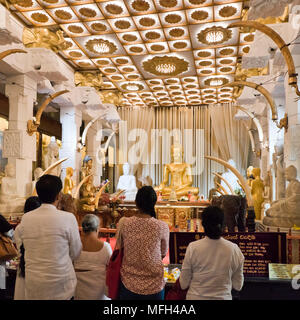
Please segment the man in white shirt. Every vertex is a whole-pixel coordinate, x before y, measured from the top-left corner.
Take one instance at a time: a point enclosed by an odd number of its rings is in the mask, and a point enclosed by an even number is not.
[[[77,280],[72,261],[76,259],[80,254],[82,247],[77,221],[73,214],[68,212],[57,210],[56,206],[59,194],[62,188],[62,183],[59,177],[49,175],[44,175],[38,181],[36,185],[37,193],[42,204],[39,208],[32,211],[23,216],[18,233],[19,241],[23,243],[25,250],[25,300],[69,300],[74,296]]]
[[[202,216],[202,223],[206,237],[200,240],[192,242],[188,245],[183,263],[180,279],[180,285],[183,290],[188,289],[186,300],[232,300],[231,290],[233,288],[239,292],[242,288],[244,280],[243,271],[244,257],[239,247],[235,244],[221,237],[224,220],[224,214],[222,210],[217,207],[210,206],[204,209]]]

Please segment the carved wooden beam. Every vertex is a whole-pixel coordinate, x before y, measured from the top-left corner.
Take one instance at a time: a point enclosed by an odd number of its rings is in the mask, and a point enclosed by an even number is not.
[[[61,95],[65,93],[69,92],[69,90],[63,90],[58,92],[57,92],[47,98],[39,108],[35,117],[33,120],[28,120],[27,125],[27,131],[30,136],[34,133],[37,132],[38,127],[39,127],[42,114],[47,106],[52,100]]]
[[[0,53],[0,61],[9,55],[16,53],[27,53],[27,51],[20,49],[10,49],[5,51],[4,51]]]
[[[271,28],[266,25],[263,24],[255,21],[241,21],[239,22],[235,22],[230,24],[227,28],[244,27],[250,27],[256,29],[270,37],[276,44],[280,50],[285,60],[288,67],[289,81],[288,80],[289,85],[290,85],[295,88],[296,92],[297,95],[300,96],[300,92],[297,83],[297,77],[298,75],[295,68],[294,61],[287,44],[285,42],[278,33]]]
[[[251,194],[251,191],[245,179],[237,169],[232,166],[227,162],[219,158],[210,156],[204,156],[204,158],[215,161],[221,164],[232,172],[238,179],[239,180],[244,191],[245,192],[249,207],[253,207],[253,202]]]
[[[233,87],[240,86],[245,86],[250,87],[255,89],[265,96],[270,106],[272,114],[272,120],[275,121],[278,119],[277,108],[273,99],[271,95],[268,90],[267,90],[263,87],[262,86],[252,82],[244,81],[235,81],[228,84],[222,86],[222,87],[229,86]]]

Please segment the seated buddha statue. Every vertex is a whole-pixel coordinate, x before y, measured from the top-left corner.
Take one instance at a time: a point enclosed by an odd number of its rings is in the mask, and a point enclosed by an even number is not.
[[[286,190],[285,198],[275,201],[271,203],[271,207],[266,211],[266,215],[263,220],[263,224],[269,226],[281,227],[290,228],[296,225],[300,225],[300,214],[299,210],[300,204],[300,182],[296,179],[297,175],[297,169],[292,165],[285,169],[286,180],[290,182]]]
[[[10,213],[19,213],[23,212],[25,200],[26,199],[18,195],[17,181],[16,176],[16,170],[14,164],[8,163],[5,168],[5,175],[2,179],[0,191],[0,207],[1,213],[5,216]]]
[[[192,186],[192,181],[191,168],[189,164],[182,162],[183,151],[181,144],[174,144],[171,148],[171,157],[172,163],[164,165],[163,179],[162,183],[154,188],[156,192],[161,192],[163,198],[167,200],[170,196],[172,190],[175,190],[177,198],[184,196],[188,196],[189,192],[192,194],[197,196],[199,192],[198,188]],[[169,177],[171,177],[170,184],[168,185],[169,181]]]

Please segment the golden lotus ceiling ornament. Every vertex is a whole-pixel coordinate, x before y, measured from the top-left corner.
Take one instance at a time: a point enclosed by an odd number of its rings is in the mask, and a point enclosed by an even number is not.
[[[188,85],[184,86],[189,89],[197,88],[197,84],[190,84]]]
[[[114,15],[120,15],[123,11],[122,7],[119,6],[114,4],[109,4],[105,6],[106,11],[111,14]]]
[[[90,51],[97,54],[111,54],[118,50],[115,44],[107,40],[103,39],[91,39],[86,42],[85,47]]]
[[[204,83],[205,85],[210,86],[221,86],[228,83],[230,81],[226,78],[222,77],[213,77],[215,78],[210,78],[205,80]]]
[[[125,72],[132,72],[136,70],[132,67],[124,67],[122,70]]]
[[[32,0],[17,0],[16,3],[19,7],[20,6],[24,8],[28,8],[33,6],[33,4]]]
[[[187,43],[185,42],[184,42],[180,41],[182,42],[176,42],[173,44],[174,48],[179,49],[183,49],[187,47]]]
[[[141,12],[146,11],[150,9],[150,6],[148,2],[143,0],[136,0],[134,1],[133,1],[131,5],[134,10],[137,11]]]
[[[195,79],[191,78],[186,78],[185,77],[184,82],[190,83],[195,82]]]
[[[159,0],[159,4],[163,7],[168,8],[176,7],[178,3],[177,0]]]
[[[161,84],[161,82],[157,80],[150,80],[149,82],[152,84],[156,85]]]
[[[78,65],[84,67],[89,67],[92,65],[90,63],[86,62],[78,62]]]
[[[38,13],[35,13],[31,14],[31,18],[36,21],[41,23],[45,23],[48,22],[49,18],[45,14],[37,12]]]
[[[97,22],[98,23],[93,23],[91,26],[91,28],[95,31],[99,32],[103,32],[107,30],[107,26],[101,23]]]
[[[137,36],[130,34],[126,34],[122,36],[123,40],[127,41],[128,42],[132,42],[137,40],[138,39]]]
[[[134,82],[131,82],[123,84],[122,83],[121,87],[123,90],[132,91],[140,91],[144,89],[144,86],[142,84]]]
[[[223,43],[231,39],[232,35],[232,31],[219,26],[212,26],[214,27],[207,28],[203,30],[197,35],[198,41],[208,45],[215,45]]]
[[[210,61],[204,60],[206,61],[200,61],[199,65],[205,67],[212,65],[212,61]]]
[[[157,32],[153,31],[150,31],[145,34],[145,35],[147,39],[151,40],[155,40],[160,38],[161,36],[161,34]]]
[[[166,48],[162,45],[158,45],[156,44],[151,46],[151,50],[159,52],[160,51],[162,51]]]
[[[203,69],[205,70],[201,70],[201,73],[205,75],[209,75],[209,74],[213,73],[213,71],[209,69]]]
[[[71,57],[75,58],[79,58],[83,56],[82,53],[81,53],[77,51],[72,51],[68,53]]]
[[[117,63],[123,65],[124,64],[128,64],[129,62],[127,59],[123,58],[117,58],[116,61]]]
[[[103,71],[107,73],[115,73],[117,70],[114,68],[105,68]]]
[[[109,64],[109,61],[105,60],[97,60],[96,63],[97,65],[104,66]]]
[[[206,2],[208,0],[189,0],[189,4],[190,3],[193,5],[200,5]]]
[[[248,42],[252,42],[254,39],[254,34],[249,34],[251,35],[248,35],[244,37],[244,41]]]
[[[143,52],[143,48],[141,47],[135,46],[131,46],[133,47],[130,47],[129,51],[133,53],[139,53]]]
[[[250,48],[248,45],[247,47],[245,47],[241,50],[245,53],[249,53],[250,49]]]
[[[130,74],[132,75],[128,75],[127,78],[130,80],[137,80],[141,77],[137,74]]]
[[[84,32],[84,30],[81,26],[71,25],[73,26],[68,26],[68,30],[72,33],[74,33],[79,34]]]
[[[233,70],[232,67],[224,67],[220,68],[220,71],[224,73],[227,73],[232,71]]]
[[[221,92],[230,92],[233,90],[229,88],[222,88],[218,90]]]
[[[209,15],[207,11],[201,10],[196,10],[198,11],[194,11],[191,15],[191,17],[195,20],[196,20],[200,21],[205,20],[207,19]]]
[[[145,17],[143,19],[142,17],[139,21],[140,24],[145,27],[150,27],[154,25],[155,24],[155,20],[153,18]]]
[[[160,86],[155,87],[151,88],[156,91],[159,91],[164,89],[164,87]]]
[[[79,9],[79,13],[84,16],[88,18],[94,18],[97,14],[98,13],[94,10],[89,8],[84,7],[84,8]]]
[[[197,53],[197,56],[202,58],[206,58],[211,56],[211,52],[207,51],[201,51]]]
[[[235,61],[231,59],[223,59],[219,61],[221,62],[219,63],[227,65],[232,63]]]
[[[117,75],[113,75],[112,77],[111,75],[111,79],[116,81],[120,81],[124,79],[122,77]]]
[[[171,29],[169,32],[169,35],[173,37],[182,37],[185,33],[184,29],[180,28],[173,28],[175,29]]]
[[[224,18],[227,18],[232,16],[236,14],[237,13],[237,9],[235,7],[231,6],[225,6],[220,10],[219,11],[219,15]]]
[[[42,0],[45,2],[50,4],[54,4],[59,2],[59,0]]]
[[[153,74],[160,76],[177,76],[177,75],[187,71],[188,69],[189,64],[186,60],[173,56],[163,56],[161,57],[157,56],[155,57],[143,62],[143,69]]]
[[[180,15],[176,14],[169,14],[165,16],[165,21],[170,24],[174,24],[179,23],[182,19],[182,17]]]
[[[125,20],[119,20],[115,22],[115,27],[119,29],[126,30],[124,29],[129,29],[131,27],[131,23],[129,21]]]
[[[70,20],[72,18],[72,14],[64,10],[58,9],[60,10],[56,10],[55,13],[56,17],[57,17],[62,20]]]
[[[234,53],[234,49],[230,48],[225,48],[221,50],[220,49],[220,54],[225,56],[230,55]]]

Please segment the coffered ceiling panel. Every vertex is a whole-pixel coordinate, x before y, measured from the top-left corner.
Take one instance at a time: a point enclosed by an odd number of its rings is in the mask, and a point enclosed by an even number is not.
[[[10,8],[30,27],[47,27],[54,31],[63,30],[68,46],[66,50],[58,53],[77,70],[98,72],[102,73],[106,88],[115,88],[123,92],[125,105],[150,106],[195,105],[203,103],[215,103],[231,101],[233,88],[219,88],[233,80],[236,71],[237,57],[246,54],[254,37],[253,33],[239,33],[238,29],[226,29],[230,23],[240,20],[243,8],[243,1],[235,0],[85,0],[17,0]]]

